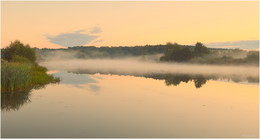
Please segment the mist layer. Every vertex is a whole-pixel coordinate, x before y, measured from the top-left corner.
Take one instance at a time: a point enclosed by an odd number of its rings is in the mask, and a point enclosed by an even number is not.
[[[61,70],[70,71],[83,70],[105,72],[112,72],[123,73],[132,74],[130,73],[137,74],[150,74],[154,73],[169,74],[191,74],[212,75],[221,75],[225,76],[230,75],[234,76],[238,75],[243,76],[259,77],[259,68],[256,66],[234,66],[212,65],[205,65],[191,64],[169,63],[146,62],[134,60],[118,59],[90,59],[88,60],[56,60],[52,61],[42,62],[40,64],[47,67],[50,70]]]

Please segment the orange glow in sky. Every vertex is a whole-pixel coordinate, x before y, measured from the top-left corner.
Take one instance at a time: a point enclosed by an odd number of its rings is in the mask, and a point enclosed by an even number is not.
[[[107,1],[103,2],[79,1],[78,2],[68,1],[50,2],[52,1],[36,2],[31,1],[23,2],[11,2],[5,1],[1,3],[2,15],[2,47],[7,46],[11,41],[18,40],[29,44],[33,47],[46,48],[60,48],[63,46],[53,43],[55,41],[61,41],[56,38],[52,43],[49,39],[61,35],[60,39],[67,34],[86,34],[93,37],[89,41],[77,43],[81,41],[78,37],[69,44],[83,44],[87,46],[91,45],[100,46],[125,46],[153,44],[164,44],[167,42],[177,42],[181,44],[194,44],[198,41],[205,43],[228,41],[251,40],[259,40],[259,11],[259,1],[220,1],[216,2],[210,1],[200,1],[196,2],[186,1],[181,2],[179,1],[137,1],[133,2],[125,1]]]

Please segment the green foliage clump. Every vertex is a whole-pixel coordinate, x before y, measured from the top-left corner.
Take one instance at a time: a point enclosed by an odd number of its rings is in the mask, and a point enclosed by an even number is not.
[[[174,61],[179,62],[186,61],[192,58],[193,56],[194,58],[194,55],[189,48],[183,47],[176,43],[172,44],[171,43],[167,43],[166,48],[164,54],[165,55],[160,58],[161,61]]]
[[[22,91],[37,87],[38,86],[47,84],[51,82],[57,82],[60,80],[59,79],[47,74],[47,69],[44,67],[38,65],[35,61],[36,59],[34,50],[28,45],[23,45],[20,41],[16,41],[11,43],[8,47],[2,50],[1,69],[1,91],[5,92]]]
[[[32,88],[40,86],[53,82],[57,82],[60,80],[59,79],[47,74],[47,70],[45,67],[32,65],[21,63],[8,62],[1,65],[1,90],[5,92],[9,92],[25,90],[25,89]]]
[[[26,58],[32,62],[35,63],[36,59],[36,55],[34,51],[34,49],[30,48],[30,46],[29,45],[25,45],[19,41],[17,40],[13,42],[11,42],[11,44],[9,46],[1,50],[1,53],[2,59],[6,60],[10,62],[14,57],[18,56]]]
[[[251,51],[247,52],[239,49],[235,49],[231,50],[227,49],[209,49],[201,43],[197,42],[195,46],[191,47],[180,45],[176,43],[172,44],[173,43],[167,43],[165,49],[164,54],[160,59],[160,61],[166,61],[185,62],[190,63],[209,64],[228,64],[235,65],[242,64],[259,65],[259,51]]]
[[[244,59],[248,62],[252,62],[257,61],[258,63],[259,59],[259,51],[250,51],[249,53],[248,51],[247,57]]]
[[[10,62],[14,62],[28,64],[34,64],[27,58],[22,56],[16,55],[14,55],[11,60]]]
[[[32,69],[32,78],[31,83],[37,85],[44,85],[51,82],[58,82],[59,80],[58,78],[54,78],[53,76],[46,74],[47,70],[45,67],[39,66],[34,66]]]
[[[201,56],[205,54],[209,53],[208,48],[201,43],[199,42],[197,42],[194,49],[194,54],[197,56]]]

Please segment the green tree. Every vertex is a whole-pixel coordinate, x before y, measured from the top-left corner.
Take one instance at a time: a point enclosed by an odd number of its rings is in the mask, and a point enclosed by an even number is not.
[[[187,48],[183,47],[176,43],[172,44],[171,43],[167,43],[166,46],[165,53],[164,51],[164,56],[160,58],[160,60],[165,61],[175,61],[179,62],[186,61],[192,58],[193,57],[193,53],[191,52],[189,48]]]
[[[28,59],[32,62],[35,63],[36,59],[36,55],[34,49],[30,48],[29,44],[25,45],[19,41],[17,40],[13,42],[11,42],[11,44],[9,46],[1,50],[1,55],[4,60],[10,61],[14,58],[18,56],[23,57]]]
[[[246,58],[245,58],[248,62],[253,61],[259,61],[259,51],[249,51]]]
[[[200,56],[204,54],[207,54],[208,52],[208,48],[201,43],[202,42],[197,42],[194,49],[194,52],[196,56]]]

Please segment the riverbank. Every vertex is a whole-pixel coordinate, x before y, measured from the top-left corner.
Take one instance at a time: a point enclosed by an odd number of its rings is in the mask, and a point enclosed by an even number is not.
[[[34,49],[30,48],[30,46],[29,45],[25,45],[19,41],[13,41],[15,42],[11,42],[11,43],[8,47],[1,50],[1,91],[4,92],[18,92],[35,88],[39,88],[49,83],[54,83],[59,82],[59,78],[55,78],[51,75],[47,74],[47,68],[38,65],[36,61],[36,55]]]
[[[46,73],[47,69],[44,67],[38,65],[34,65],[22,63],[14,62],[2,62],[1,67],[1,91],[4,92],[10,92],[21,91],[29,89],[38,88],[45,85],[49,83],[55,83],[59,82],[59,78],[54,78],[53,76]]]

